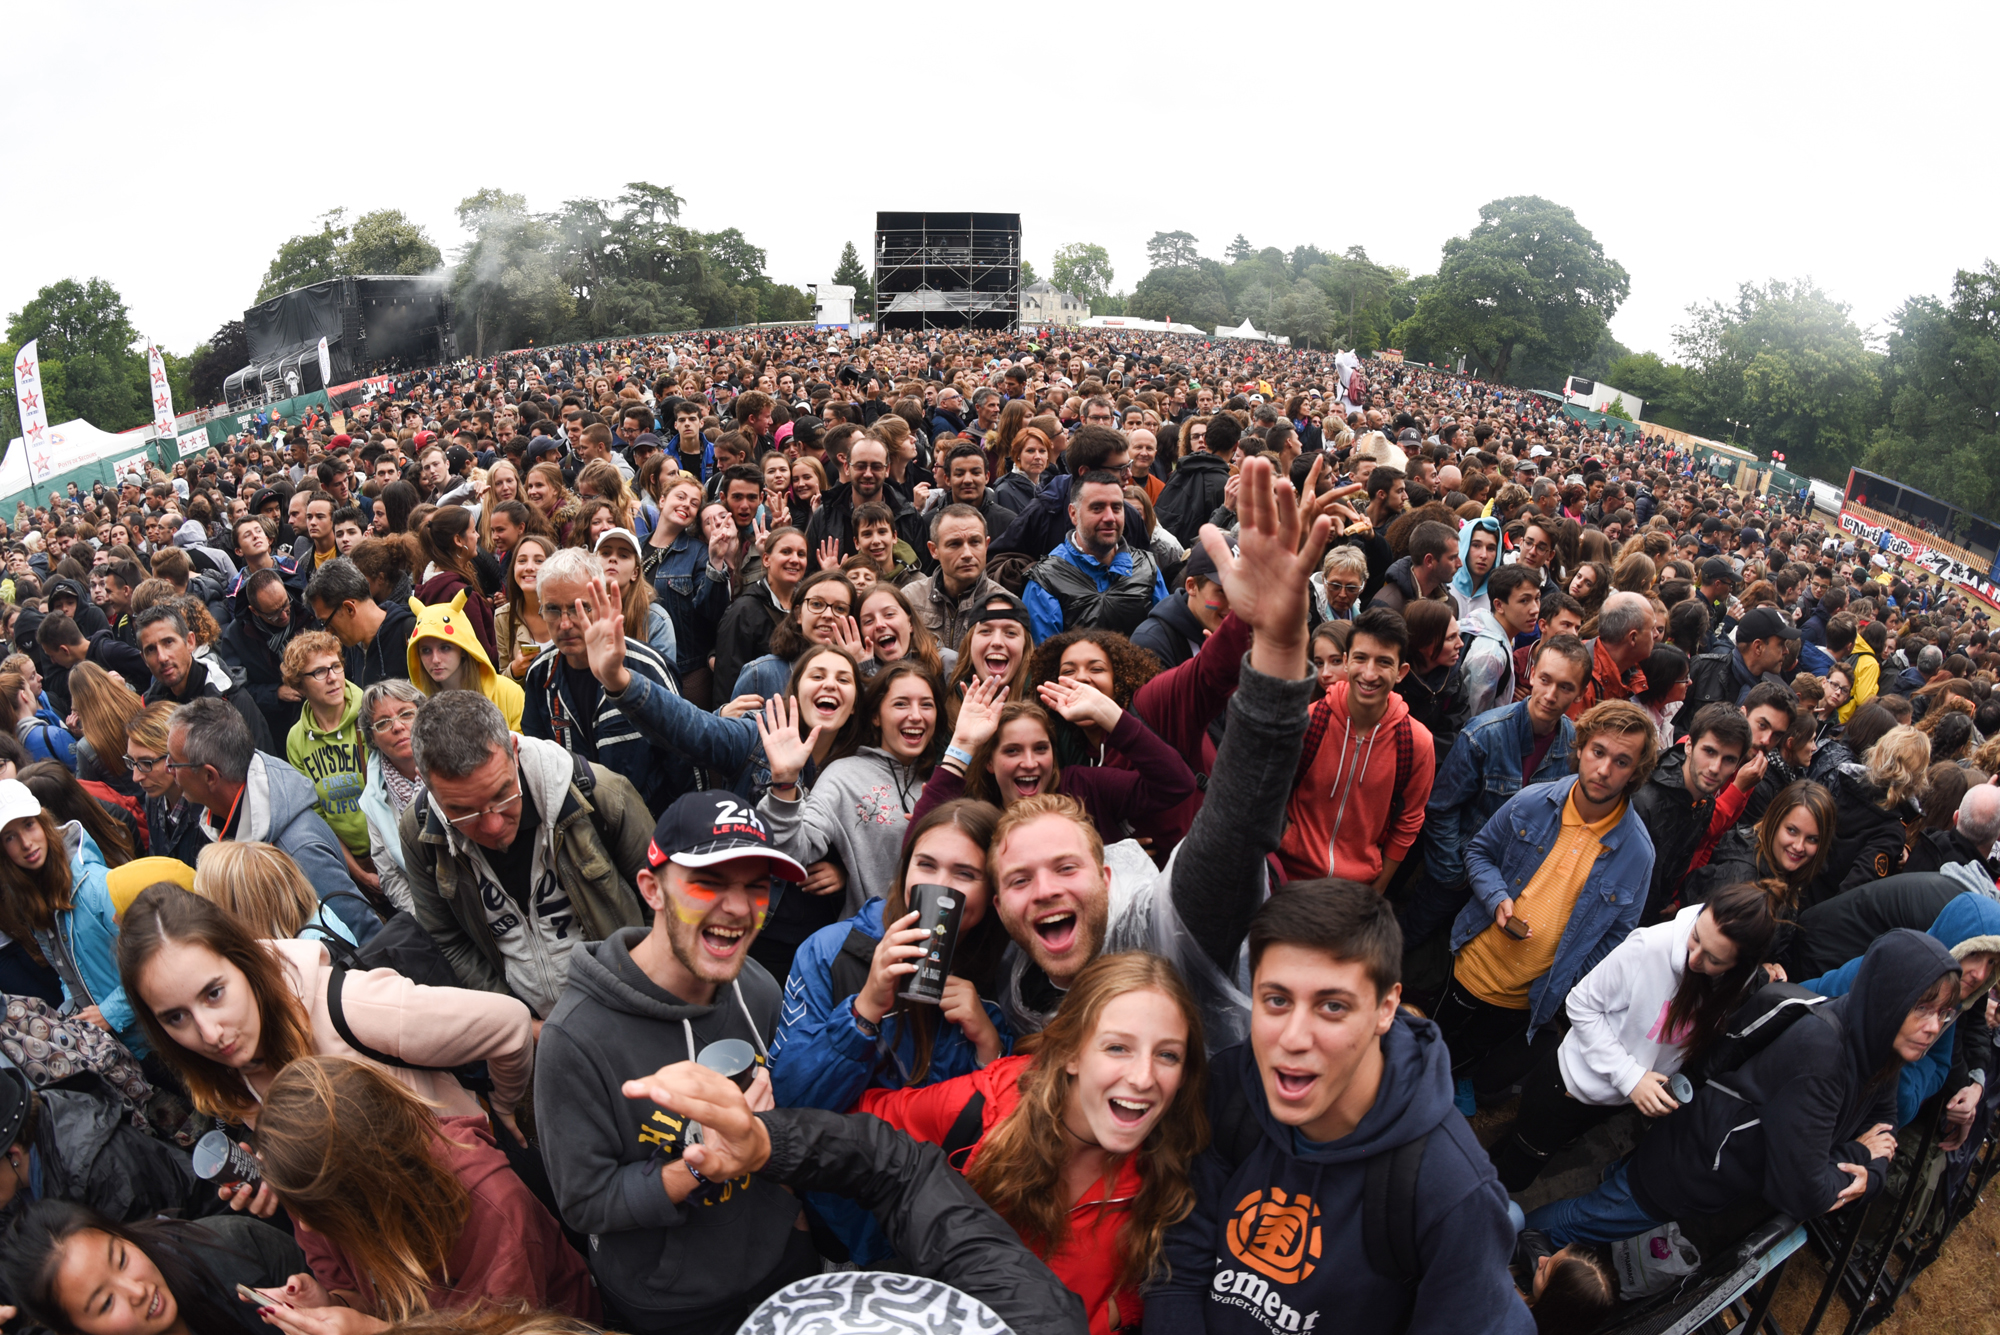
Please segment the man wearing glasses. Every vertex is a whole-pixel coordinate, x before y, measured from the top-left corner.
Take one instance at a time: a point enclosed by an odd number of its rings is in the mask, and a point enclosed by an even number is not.
[[[464,986],[514,995],[535,1011],[537,1032],[567,985],[572,947],[645,923],[635,879],[644,867],[652,819],[634,785],[611,768],[579,762],[556,742],[510,733],[498,708],[478,692],[444,690],[421,706],[410,732],[413,757],[425,788],[402,812],[399,826],[413,914],[436,942]]]
[[[201,827],[212,839],[272,843],[292,857],[327,908],[348,926],[357,944],[364,944],[383,926],[348,874],[342,844],[318,812],[314,784],[285,762],[255,744],[243,714],[226,700],[211,695],[192,699],[178,708],[169,723],[167,756],[162,766],[185,795],[204,809]],[[154,624],[142,622],[142,636]],[[141,617],[166,609],[153,608]]]
[[[816,556],[827,538],[838,540],[842,560],[857,553],[855,511],[871,502],[888,506],[894,516],[895,538],[908,543],[914,552],[926,552],[929,532],[923,518],[900,493],[889,489],[888,447],[882,440],[866,435],[854,437],[848,453],[848,481],[825,492],[806,529],[808,552]]]
[[[585,600],[593,583],[606,578],[603,561],[594,554],[567,548],[549,557],[537,577],[542,612],[555,645],[536,660],[527,672],[521,734],[554,742],[582,760],[598,763],[632,779],[650,810],[663,810],[682,794],[704,787],[703,776],[689,757],[650,742],[632,715],[638,700],[637,692],[610,693],[592,671],[585,632],[592,627]],[[678,685],[671,666],[644,641],[631,638],[628,627],[623,664],[632,674],[645,676],[653,686],[678,695]]]

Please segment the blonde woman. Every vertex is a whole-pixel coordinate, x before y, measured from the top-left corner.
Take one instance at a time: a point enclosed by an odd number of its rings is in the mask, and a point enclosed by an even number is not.
[[[139,695],[95,663],[83,662],[72,669],[68,678],[73,707],[72,722],[76,737],[76,773],[82,781],[103,783],[122,795],[138,801],[144,796],[122,761],[127,723],[144,705]]]
[[[321,913],[321,903],[313,887],[290,856],[271,843],[232,841],[208,844],[198,856],[192,891],[242,920],[261,939],[336,939],[354,945],[351,930],[332,912]]]
[[[1931,759],[1930,739],[1914,727],[1902,725],[1891,728],[1857,762],[1845,763],[1828,776],[1837,811],[1831,850],[1823,869],[1806,888],[1800,902],[1806,910],[1836,894],[1897,873],[1903,864],[1908,827],[1922,816],[1914,800],[1924,784]]]

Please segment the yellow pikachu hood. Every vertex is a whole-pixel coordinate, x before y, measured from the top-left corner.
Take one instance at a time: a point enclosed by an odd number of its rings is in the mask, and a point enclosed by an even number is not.
[[[407,668],[410,680],[426,697],[435,694],[439,687],[424,667],[420,650],[425,641],[438,641],[460,650],[475,664],[480,691],[500,708],[511,729],[518,730],[525,697],[520,686],[495,671],[469,619],[462,615],[467,593],[463,589],[448,603],[426,605],[412,596],[408,603],[417,619],[408,642]]]

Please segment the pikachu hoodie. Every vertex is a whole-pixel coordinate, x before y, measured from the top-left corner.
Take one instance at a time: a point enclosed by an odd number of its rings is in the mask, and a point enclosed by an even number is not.
[[[469,619],[463,613],[467,595],[463,589],[448,603],[427,606],[412,596],[408,603],[418,619],[408,640],[408,672],[411,681],[428,697],[441,689],[424,666],[420,652],[427,640],[448,644],[462,651],[475,666],[479,690],[499,707],[511,731],[519,731],[525,697],[521,686],[496,672]]]

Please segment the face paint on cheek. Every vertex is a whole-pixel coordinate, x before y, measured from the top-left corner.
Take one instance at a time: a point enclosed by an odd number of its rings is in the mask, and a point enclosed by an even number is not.
[[[709,890],[698,886],[685,886],[669,895],[669,899],[677,918],[686,925],[697,926],[703,922],[721,897],[721,892]],[[770,899],[767,892],[750,896],[754,913],[753,930],[761,930],[766,920]]]

